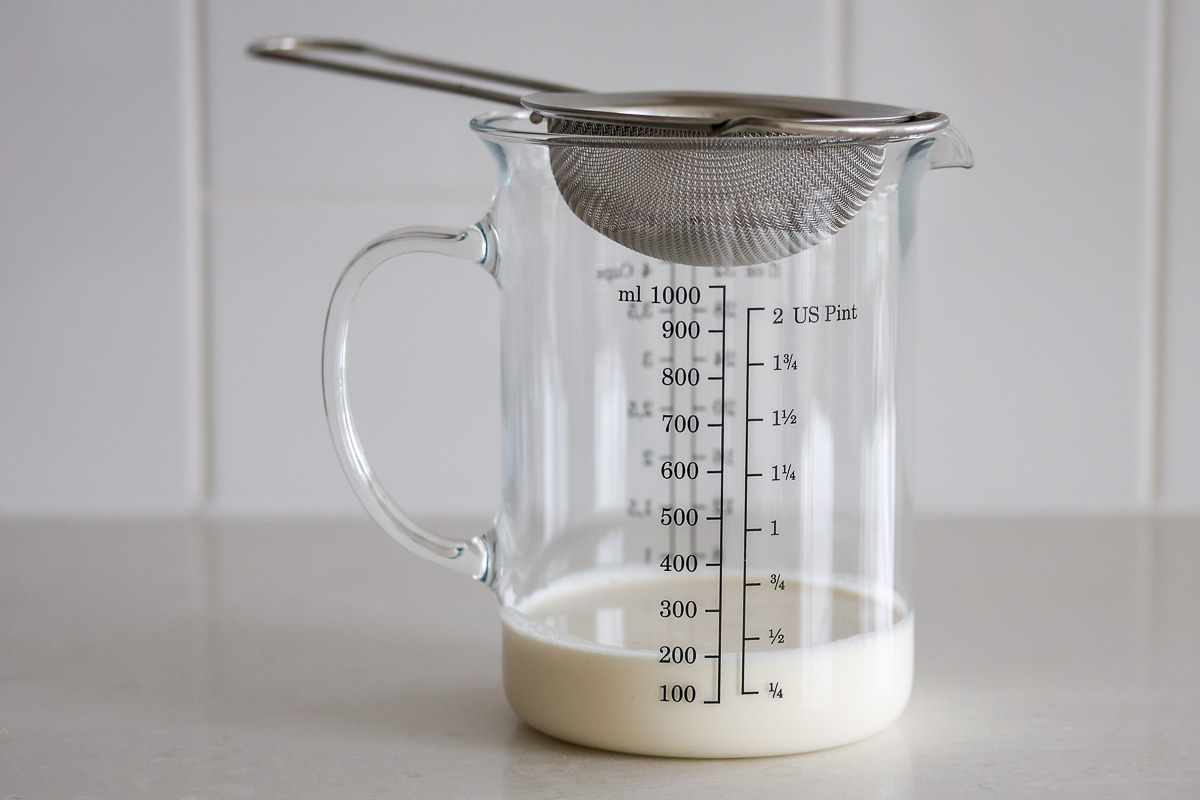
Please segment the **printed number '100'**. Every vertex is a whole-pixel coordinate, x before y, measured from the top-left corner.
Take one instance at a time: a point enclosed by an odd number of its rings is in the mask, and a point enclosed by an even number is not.
[[[691,685],[677,685],[660,685],[660,701],[665,702],[686,702],[690,703],[695,701],[696,693],[695,687]]]

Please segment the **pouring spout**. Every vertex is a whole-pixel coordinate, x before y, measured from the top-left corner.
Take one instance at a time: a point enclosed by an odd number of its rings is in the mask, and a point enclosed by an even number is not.
[[[931,154],[930,169],[953,168],[970,168],[974,166],[974,159],[970,147],[960,132],[951,125],[934,134]]]

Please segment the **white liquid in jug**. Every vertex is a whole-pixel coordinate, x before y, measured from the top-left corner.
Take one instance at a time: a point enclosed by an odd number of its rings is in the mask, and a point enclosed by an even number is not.
[[[754,579],[725,577],[720,615],[711,611],[718,592],[718,580],[691,575],[681,578],[640,570],[576,578],[539,591],[515,608],[502,608],[504,681],[510,704],[529,725],[554,736],[588,746],[642,754],[694,757],[764,756],[816,750],[855,741],[883,729],[901,713],[911,692],[914,619],[894,600],[885,601],[841,586],[806,584],[783,574]]]

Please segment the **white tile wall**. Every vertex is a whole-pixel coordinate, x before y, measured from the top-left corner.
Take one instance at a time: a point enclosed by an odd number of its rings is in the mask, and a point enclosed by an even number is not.
[[[190,229],[195,210],[190,206],[187,102],[191,102],[184,36],[189,36],[190,10],[184,6],[145,1],[97,4],[58,2],[0,4],[0,449],[0,511],[11,513],[174,510],[199,503],[200,455],[196,436],[200,389],[194,378],[195,313]]]
[[[852,35],[858,43],[849,83],[852,93],[948,111],[976,150],[977,168],[970,174],[933,174],[925,183],[918,325],[918,495],[924,505],[957,510],[1022,508],[1031,510],[1126,509],[1140,503],[1139,391],[1142,326],[1138,320],[1155,231],[1141,209],[1153,199],[1145,177],[1156,168],[1144,121],[1156,113],[1148,76],[1160,55],[1148,49],[1156,29],[1150,4],[1114,1],[971,3],[862,1],[854,5]],[[1115,118],[1125,118],[1128,134],[1113,137]]]
[[[979,165],[973,172],[933,173],[922,187],[918,503],[925,510],[1200,510],[1200,337],[1196,181],[1200,172],[1191,143],[1200,131],[1200,14],[1189,0],[967,4],[943,0],[702,3],[622,0],[596,5],[533,2],[200,2],[144,2],[0,5],[0,483],[0,512],[212,510],[222,513],[337,513],[357,508],[336,464],[322,418],[318,355],[325,302],[340,269],[362,243],[389,228],[414,223],[468,224],[486,208],[494,166],[464,124],[484,103],[250,60],[243,47],[262,34],[307,33],[347,36],[596,88],[704,88],[857,97],[947,110],[971,142]],[[495,293],[482,271],[431,257],[410,270],[373,277],[358,309],[351,364],[358,414],[380,473],[417,515],[490,513],[499,494]],[[194,181],[200,142],[206,144],[203,181]],[[438,347],[405,348],[416,335]]]
[[[320,350],[325,307],[340,269],[362,244],[403,221],[473,222],[487,207],[482,203],[472,216],[456,208],[440,209],[414,203],[297,203],[221,203],[213,215],[213,322],[214,506],[219,512],[244,513],[353,511],[359,507],[339,469],[326,427],[320,391]],[[497,347],[498,306],[494,282],[478,267],[435,256],[411,256],[411,265],[379,271],[367,282],[356,306],[349,350],[349,376],[356,417],[374,467],[393,492],[418,518],[447,511],[489,517],[499,503],[499,357]]]
[[[211,0],[208,29],[211,84],[212,180],[218,193],[241,189],[311,192],[334,187],[413,195],[427,191],[470,190],[488,196],[493,170],[489,159],[466,126],[470,118],[496,104],[247,59],[243,54],[248,41],[271,34],[313,34],[378,42],[402,50],[481,65],[588,88],[614,90],[649,86],[818,94],[831,92],[832,44],[824,33],[838,21],[832,0],[748,3],[735,12],[718,3],[699,4],[682,0],[614,0],[597,5],[517,0],[501,3],[458,0],[332,4],[318,0],[247,3]],[[758,6],[773,24],[742,9]]]
[[[209,3],[209,43],[212,155],[214,508],[229,513],[352,511],[359,507],[337,466],[321,412],[318,353],[325,305],[340,270],[361,245],[392,227],[415,224],[468,225],[485,213],[497,172],[492,158],[466,126],[471,117],[495,105],[245,58],[245,43],[264,35],[303,32],[384,42],[391,46],[580,85],[625,88],[660,81],[666,86],[818,93],[831,92],[835,62],[827,31],[839,22],[833,2],[769,4],[781,25],[764,31],[752,15],[738,15],[719,24],[687,3],[615,2],[590,15],[583,5],[523,1],[503,4],[457,3],[359,4],[347,10],[319,3]],[[499,389],[496,290],[481,270],[443,260],[413,258],[415,269],[373,277],[356,308],[354,333],[362,359],[351,363],[352,397],[373,465],[409,511],[419,518],[450,512],[489,517],[499,503]],[[736,59],[649,59],[657,42],[677,53],[686,45],[721,54],[756,36],[768,44]],[[401,347],[412,341],[438,341],[437,349]],[[611,48],[580,47],[581,42],[615,42]]]

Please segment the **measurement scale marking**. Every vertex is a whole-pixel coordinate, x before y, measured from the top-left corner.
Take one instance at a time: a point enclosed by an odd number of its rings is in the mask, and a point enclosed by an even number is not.
[[[765,362],[755,362],[751,360],[751,331],[754,312],[765,310],[762,306],[747,308],[746,320],[745,355],[747,363],[745,386],[745,398],[746,420],[744,432],[744,448],[743,452],[744,462],[743,513],[743,555],[742,620],[741,667],[740,672],[741,694],[746,695],[746,609],[748,569],[748,541],[749,481],[750,477],[761,477],[761,472],[753,475],[749,472],[750,466],[750,388],[751,366],[763,366]]]
[[[677,526],[673,525],[668,528],[668,552],[673,555],[678,552],[677,535]],[[677,498],[676,481],[668,481],[668,503],[671,508],[677,508]],[[661,360],[673,365],[676,361],[676,337],[670,337],[668,344],[669,357]],[[677,433],[672,432],[669,437],[669,449],[668,456],[669,460],[674,461],[676,457],[676,445]],[[673,380],[669,387],[669,396],[672,410],[679,407],[676,391],[676,384]],[[665,310],[669,313],[670,321],[673,327],[676,320],[676,303],[671,303]],[[672,263],[669,268],[669,278],[671,286],[676,286],[676,266]]]
[[[717,563],[718,579],[717,638],[716,669],[716,699],[704,701],[707,704],[720,704],[722,689],[723,643],[723,581],[725,548],[724,543],[724,509],[725,505],[724,488],[725,439],[725,409],[726,387],[725,380],[727,359],[726,354],[726,327],[727,286],[723,285],[710,285],[709,289],[719,289],[721,294],[721,325],[719,331],[721,338],[720,402],[721,416],[718,425],[720,429],[720,447],[721,460],[719,472],[719,505],[717,517],[718,525],[718,549],[719,557]]]
[[[689,528],[688,541],[689,551],[695,555],[697,548],[697,524],[691,524]],[[690,442],[689,453],[690,460],[698,466],[697,451],[696,453],[698,431],[689,437]],[[697,506],[697,481],[691,480],[689,491],[689,501],[692,508]],[[690,338],[690,344],[691,360],[693,364],[705,360],[697,356],[697,342],[696,338]],[[697,406],[697,394],[698,388],[694,383],[690,390],[693,412],[698,414],[702,408]],[[699,328],[695,313],[696,307],[693,303],[691,307],[691,318]],[[692,270],[692,286],[696,288],[696,271]]]

